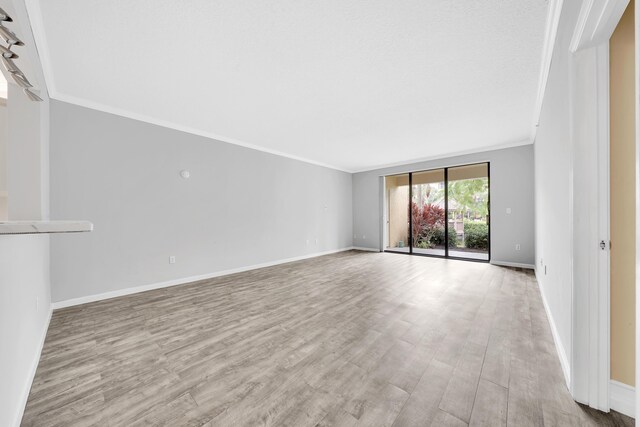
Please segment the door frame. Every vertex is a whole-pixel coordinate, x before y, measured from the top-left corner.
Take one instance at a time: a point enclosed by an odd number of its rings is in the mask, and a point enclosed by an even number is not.
[[[572,102],[573,192],[581,197],[573,197],[574,223],[573,237],[573,257],[571,363],[568,385],[574,399],[597,409],[608,412],[611,408],[610,351],[610,242],[609,107],[609,41],[630,0],[611,0],[604,2],[593,0],[584,0],[570,45],[571,63]],[[589,216],[580,226],[576,220],[576,215]],[[596,189],[589,194],[583,192],[585,183]],[[604,248],[600,248],[600,242],[605,242]],[[625,408],[627,413],[634,409]]]

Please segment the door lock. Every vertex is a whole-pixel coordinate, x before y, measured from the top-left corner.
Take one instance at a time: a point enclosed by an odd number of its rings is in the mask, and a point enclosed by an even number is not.
[[[603,240],[601,240],[600,245],[599,245],[601,249],[601,250],[605,250],[606,248],[606,242]]]

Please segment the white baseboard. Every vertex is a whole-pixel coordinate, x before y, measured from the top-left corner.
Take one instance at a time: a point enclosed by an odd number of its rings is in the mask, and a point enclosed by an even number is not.
[[[610,398],[610,408],[625,415],[635,418],[635,388],[626,384],[614,380],[610,380],[610,386],[609,390]]]
[[[224,276],[277,265],[337,253],[359,248],[347,247],[345,248],[315,253],[253,265],[249,266],[209,273],[207,274],[175,279],[163,282],[121,289],[109,292],[85,296],[61,301],[53,302],[52,309],[59,309],[112,298],[134,294],[151,290],[169,287],[182,284]]]
[[[28,380],[23,389],[21,394],[20,403],[13,425],[19,427],[21,423],[31,389],[32,384],[38,367],[42,351],[45,341],[52,315],[53,309],[50,307],[46,322],[42,331],[37,352],[34,356],[30,370]]]
[[[520,263],[505,261],[498,261],[492,260],[491,259],[490,264],[499,266],[512,267],[528,269],[534,270],[535,266],[532,264]]]
[[[566,352],[562,343],[553,317],[548,305],[544,291],[538,280],[537,281],[538,285],[547,317],[551,328],[552,334],[563,372],[565,378],[565,382],[569,390],[571,390],[570,373],[570,364]]]
[[[362,251],[376,252],[380,252],[381,251],[377,248],[359,247],[357,247],[355,246],[350,249]]]

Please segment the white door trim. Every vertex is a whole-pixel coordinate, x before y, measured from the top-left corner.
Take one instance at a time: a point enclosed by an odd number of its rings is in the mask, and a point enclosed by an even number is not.
[[[631,417],[635,417],[635,388],[623,383],[618,382],[614,380],[611,380],[610,388],[611,392],[611,409]]]
[[[597,174],[598,180],[597,198],[598,212],[596,224],[596,231],[599,241],[604,243],[604,248],[595,249],[597,254],[594,260],[597,265],[598,276],[591,293],[592,309],[597,313],[597,319],[592,319],[594,329],[592,338],[598,337],[597,344],[594,349],[598,354],[595,359],[599,362],[592,365],[594,370],[592,382],[598,385],[591,392],[590,398],[597,402],[598,409],[608,411],[610,407],[610,169],[610,124],[609,91],[610,86],[609,69],[610,65],[609,54],[609,44],[606,42],[597,47],[598,103],[598,169]]]
[[[604,42],[608,42],[629,3],[629,0],[584,0],[572,39],[570,46],[570,51],[574,52],[599,45]]]
[[[573,212],[572,235],[572,310],[571,363],[569,387],[574,399],[602,411],[609,411],[609,315],[608,222],[607,201],[609,196],[608,181],[608,64],[608,44],[604,43],[599,46],[581,50],[572,55],[570,71],[571,92],[572,166],[572,204]],[[600,246],[601,240],[606,242],[603,250]]]
[[[588,236],[573,236],[577,246],[573,249],[575,267],[573,283],[572,365],[570,390],[575,399],[594,408],[608,412],[610,408],[610,309],[609,180],[609,40],[630,0],[584,0],[569,49],[574,55],[575,67],[572,71],[572,77],[578,86],[573,96],[583,105],[572,105],[572,113],[576,114],[573,138],[581,138],[573,142],[574,149],[588,151],[574,154],[574,160],[581,163],[574,165],[574,192],[579,189],[582,181],[587,181],[595,194],[574,194],[574,204],[587,211],[575,213],[587,216],[580,231]],[[599,245],[601,241],[606,242],[603,250]]]

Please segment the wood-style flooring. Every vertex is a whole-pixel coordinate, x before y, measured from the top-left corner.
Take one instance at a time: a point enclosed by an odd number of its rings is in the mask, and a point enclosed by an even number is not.
[[[147,425],[192,426],[280,425],[287,426],[452,426],[481,425],[541,426],[632,425],[633,421],[619,414],[604,414],[581,407],[572,400],[567,390],[535,278],[531,273],[478,263],[384,253],[369,253],[352,251],[54,311],[23,420],[24,426],[138,426]]]

